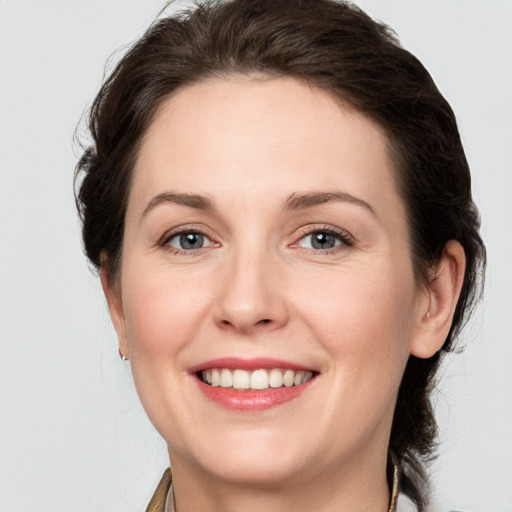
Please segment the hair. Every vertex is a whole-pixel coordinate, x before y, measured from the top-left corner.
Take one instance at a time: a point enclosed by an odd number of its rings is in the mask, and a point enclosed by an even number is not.
[[[420,286],[429,287],[448,240],[457,240],[463,247],[466,259],[464,280],[451,328],[441,351],[429,359],[409,358],[400,387],[391,432],[389,451],[400,468],[402,490],[424,511],[430,494],[424,465],[433,457],[437,443],[437,427],[430,398],[435,376],[444,352],[449,351],[480,296],[485,266],[485,249],[479,234],[479,216],[472,200],[470,174],[453,112],[422,64],[401,46],[392,30],[350,3],[332,0],[219,0],[205,2],[179,14],[157,20],[123,57],[105,81],[93,103],[87,120],[93,144],[86,148],[75,170],[76,200],[83,227],[83,240],[86,254],[96,268],[103,266],[114,281],[121,265],[124,223],[132,172],[143,137],[162,103],[179,89],[209,78],[236,75],[255,75],[267,77],[290,77],[321,90],[358,110],[379,125],[387,135],[390,154],[395,166],[398,191],[405,205],[411,241],[411,256],[416,279]]]

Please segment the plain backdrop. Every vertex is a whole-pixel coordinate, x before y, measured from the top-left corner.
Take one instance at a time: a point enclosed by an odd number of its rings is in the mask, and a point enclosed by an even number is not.
[[[90,270],[82,253],[72,191],[72,176],[79,149],[73,146],[73,131],[101,83],[105,61],[115,62],[125,45],[141,34],[163,5],[163,0],[0,0],[0,512],[142,512],[167,462],[166,448],[145,417],[134,391],[128,364],[121,362],[97,277]],[[464,334],[465,352],[448,357],[436,397],[441,439],[440,455],[431,472],[436,496],[433,511],[512,512],[512,336],[509,324],[512,316],[512,6],[512,0],[360,0],[361,6],[396,29],[404,45],[422,60],[456,111],[474,179],[474,194],[483,219],[482,231],[490,253],[485,301]]]

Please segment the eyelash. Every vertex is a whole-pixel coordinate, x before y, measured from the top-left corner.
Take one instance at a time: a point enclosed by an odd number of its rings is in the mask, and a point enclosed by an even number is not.
[[[212,237],[208,235],[203,231],[198,229],[191,228],[189,229],[183,229],[165,234],[159,242],[158,245],[175,255],[192,255],[197,254],[200,249],[204,249],[210,247],[215,247],[220,244],[212,241]],[[323,234],[335,237],[340,243],[328,249],[302,248],[311,253],[326,255],[335,252],[343,247],[348,248],[353,247],[355,243],[352,237],[345,231],[336,229],[330,226],[323,226],[321,227],[316,226],[309,228],[304,228],[301,236],[298,241],[291,244],[292,248],[300,247],[300,243],[308,237],[317,234]],[[174,247],[169,244],[171,240],[185,235],[199,235],[205,238],[208,243],[206,246],[192,249],[187,249]]]
[[[192,228],[188,229],[185,228],[171,233],[166,233],[159,242],[158,245],[175,255],[192,255],[197,254],[199,249],[204,249],[206,248],[220,245],[212,241],[212,237],[208,235],[202,230]],[[199,235],[205,237],[205,242],[209,242],[205,247],[201,247],[193,249],[187,249],[174,247],[169,244],[172,239],[183,236],[185,235]]]
[[[309,252],[316,254],[328,255],[343,248],[349,248],[354,246],[355,242],[351,235],[345,231],[334,228],[330,226],[316,226],[309,228],[304,228],[302,235],[299,240],[291,245],[294,247],[298,246],[300,242],[304,240],[309,236],[317,234],[323,234],[335,237],[340,243],[331,248],[327,249],[303,248]]]

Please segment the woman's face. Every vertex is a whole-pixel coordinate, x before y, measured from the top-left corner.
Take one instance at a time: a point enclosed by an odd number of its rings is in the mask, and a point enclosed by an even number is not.
[[[149,417],[168,443],[173,465],[226,480],[276,483],[336,474],[342,467],[357,472],[370,461],[385,458],[398,387],[427,299],[415,287],[404,207],[398,194],[384,134],[371,120],[320,92],[287,78],[260,80],[237,77],[210,80],[182,89],[162,106],[144,138],[134,172],[126,218],[120,285],[111,292],[110,303],[124,353],[130,358],[137,390]]]

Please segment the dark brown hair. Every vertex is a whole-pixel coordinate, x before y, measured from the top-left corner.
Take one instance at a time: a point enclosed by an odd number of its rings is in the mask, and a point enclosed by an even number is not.
[[[86,254],[96,267],[101,266],[101,254],[107,255],[105,265],[112,279],[116,277],[121,261],[125,213],[132,171],[142,139],[161,103],[180,88],[211,77],[238,74],[259,74],[270,77],[291,77],[322,90],[359,110],[383,128],[388,137],[390,152],[395,164],[398,188],[407,210],[415,274],[419,285],[428,286],[448,240],[458,240],[464,248],[466,259],[464,282],[451,329],[441,352],[428,359],[410,357],[399,391],[390,440],[390,451],[399,463],[402,488],[423,511],[428,500],[428,486],[423,464],[434,454],[437,427],[429,397],[443,352],[451,349],[454,339],[467,319],[479,295],[485,262],[485,249],[478,232],[480,219],[472,200],[469,170],[452,110],[421,63],[401,46],[391,30],[349,3],[332,0],[233,0],[206,2],[189,11],[157,21],[124,56],[104,83],[92,106],[88,121],[93,140],[76,167],[77,202],[83,226],[83,238]]]

